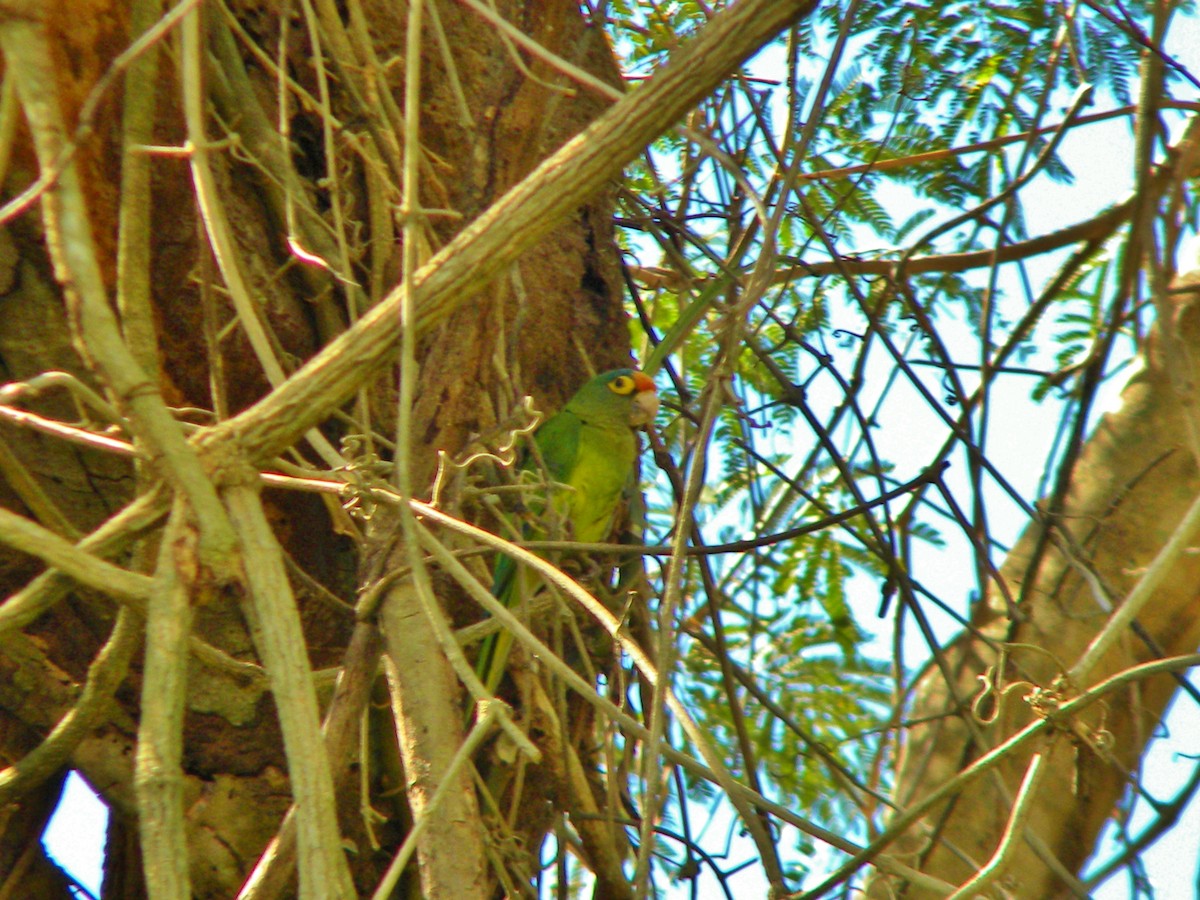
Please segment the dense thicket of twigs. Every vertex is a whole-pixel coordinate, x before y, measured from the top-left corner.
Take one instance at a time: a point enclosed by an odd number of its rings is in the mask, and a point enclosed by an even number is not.
[[[1168,310],[1180,243],[1196,222],[1193,194],[1196,77],[1163,50],[1171,6],[937,5],[851,3],[826,8],[714,95],[675,134],[662,138],[631,173],[620,209],[634,301],[649,357],[664,367],[684,415],[664,428],[663,443],[680,468],[654,527],[665,541],[683,506],[694,513],[693,546],[750,539],[697,556],[687,569],[681,616],[687,696],[720,733],[736,768],[827,826],[850,822],[863,840],[894,818],[890,810],[936,788],[1005,735],[983,712],[964,709],[981,687],[1023,681],[1029,691],[1074,667],[1065,631],[1047,646],[1057,664],[1013,662],[999,642],[1036,639],[1017,628],[992,632],[963,656],[944,647],[952,631],[987,621],[970,601],[990,597],[1002,615],[1066,600],[1045,597],[1037,561],[1058,541],[1053,513],[1066,511],[1088,436],[1157,311]],[[948,813],[927,823],[905,860],[932,860],[939,845],[956,849],[959,883],[998,847],[1020,778],[1005,793],[967,792],[957,803],[990,829],[979,844],[956,832]],[[947,761],[916,737],[932,774],[923,789],[907,767],[893,795],[898,748],[907,740],[914,670],[932,655],[922,691],[942,694],[922,712],[981,717],[965,744],[946,740]],[[1080,533],[1072,567],[1093,572],[1087,636],[1098,632],[1105,604],[1132,587],[1131,572],[1101,571],[1096,539]],[[1159,448],[1133,470],[1110,472],[1109,504],[1173,452],[1190,480],[1188,431],[1158,428]],[[631,60],[651,65],[662,37],[685,29],[688,5],[678,4],[674,23],[656,27],[654,16],[625,40]],[[1161,711],[1148,693],[1120,762],[1100,752],[1101,768],[1131,764],[1145,747],[1145,724]],[[784,837],[779,854],[802,869],[823,870],[831,857],[802,837],[798,858]],[[1089,835],[1060,857],[1069,872],[1081,865],[1107,811],[1076,827]],[[1001,571],[1007,550],[1021,531],[1044,535],[1027,569],[1020,558]],[[1139,864],[1134,835],[1123,830],[1105,874]],[[1128,135],[1119,184],[1096,184],[1111,162],[1111,134]],[[1176,653],[1194,650],[1193,617],[1183,613]],[[697,460],[707,463],[702,492],[680,487]],[[1103,795],[1113,802],[1135,784],[1121,772]],[[1041,197],[1051,189],[1057,198],[1088,197],[1053,209]],[[1167,652],[1153,640],[1133,658]],[[1162,510],[1168,531],[1183,509]],[[1159,503],[1166,485],[1135,503]]]
[[[69,766],[86,776],[113,810],[105,896],[230,896],[456,895],[646,896],[681,882],[732,896],[909,888],[909,896],[1091,890],[1082,867],[1109,819],[1117,824],[1097,871],[1140,873],[1146,840],[1128,828],[1139,760],[1200,636],[1190,561],[1198,438],[1190,287],[1177,281],[1180,247],[1195,231],[1200,81],[1167,51],[1179,4],[796,2],[460,2],[63,2],[0,0],[2,178],[0,458],[4,604],[0,608],[0,892],[34,876],[46,897],[69,895],[36,843]],[[625,362],[627,336],[664,397],[621,540],[641,547],[526,557],[548,586],[525,607],[503,703],[487,703],[470,662],[493,608],[486,559],[522,532],[519,490],[502,471],[533,425],[593,372]],[[1146,364],[1124,410],[1097,426],[1133,361]]]

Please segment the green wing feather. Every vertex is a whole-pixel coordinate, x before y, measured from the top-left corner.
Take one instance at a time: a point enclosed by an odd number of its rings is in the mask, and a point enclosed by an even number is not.
[[[534,436],[540,458],[549,479],[564,484],[569,483],[570,474],[574,467],[580,432],[580,419],[565,409],[540,426]],[[494,568],[492,594],[507,606],[511,603],[517,565],[507,554],[499,554]],[[524,470],[537,470],[539,461],[531,454],[527,454],[521,467]]]

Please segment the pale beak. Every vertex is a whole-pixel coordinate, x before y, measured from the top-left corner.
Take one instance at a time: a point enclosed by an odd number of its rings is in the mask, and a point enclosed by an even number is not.
[[[651,422],[655,417],[659,408],[659,398],[655,390],[644,390],[637,393],[633,398],[630,416],[630,426],[635,427],[641,427]]]

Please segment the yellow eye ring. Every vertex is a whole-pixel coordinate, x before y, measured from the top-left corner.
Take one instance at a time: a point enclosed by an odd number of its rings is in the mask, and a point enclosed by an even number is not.
[[[619,395],[628,395],[634,392],[635,386],[634,379],[626,375],[620,375],[607,384],[610,390]]]

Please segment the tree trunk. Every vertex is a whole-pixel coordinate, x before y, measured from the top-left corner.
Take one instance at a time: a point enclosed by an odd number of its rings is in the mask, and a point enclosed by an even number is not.
[[[955,885],[966,882],[1004,846],[999,882],[1012,896],[1044,898],[1074,896],[1065,875],[1077,876],[1122,794],[1200,642],[1200,559],[1188,549],[1196,537],[1180,530],[1200,491],[1193,446],[1195,406],[1179,392],[1170,367],[1192,365],[1186,354],[1170,360],[1166,343],[1156,332],[1145,353],[1145,367],[1124,390],[1122,408],[1102,418],[1074,471],[1065,501],[1059,509],[1042,508],[1043,524],[1026,530],[1000,570],[1021,616],[1013,622],[998,590],[974,611],[972,626],[943,650],[943,666],[929,664],[917,682],[910,717],[918,724],[909,729],[900,760],[896,797],[900,811],[913,808],[962,771],[1036,721],[1047,720],[1049,726],[1025,740],[1007,757],[934,804],[896,845],[910,864]],[[1149,601],[1093,666],[1079,666],[1084,653],[1143,579],[1160,576]],[[1188,656],[1170,671],[1132,678],[1079,712],[1057,714],[1058,707],[1137,665],[1172,656]],[[1175,326],[1185,348],[1200,343],[1200,308],[1192,291],[1177,301]],[[1002,839],[1034,756],[1041,758],[1038,786],[1026,792],[1023,823],[1007,847]],[[878,877],[871,896],[896,896],[896,882]],[[1164,551],[1170,541],[1180,539],[1183,552]],[[904,897],[928,896],[910,887]]]

